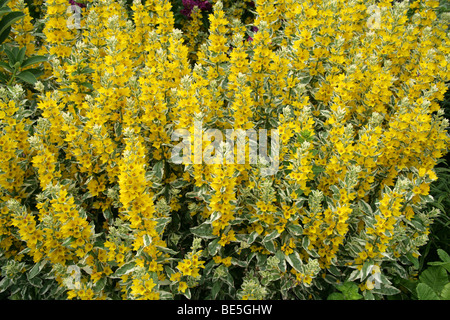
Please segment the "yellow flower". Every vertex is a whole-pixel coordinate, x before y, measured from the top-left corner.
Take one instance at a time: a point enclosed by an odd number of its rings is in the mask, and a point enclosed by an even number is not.
[[[178,290],[183,293],[185,293],[185,292],[188,288],[188,286],[186,282],[180,281],[182,282],[179,282]]]

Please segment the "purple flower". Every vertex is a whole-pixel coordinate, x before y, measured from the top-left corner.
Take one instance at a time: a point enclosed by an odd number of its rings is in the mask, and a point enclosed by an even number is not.
[[[200,10],[210,10],[212,9],[212,5],[206,0],[207,1],[195,0],[182,0],[183,6],[184,7],[181,11],[182,14],[188,18],[190,18],[191,13],[195,6],[199,7]]]
[[[86,6],[87,5],[83,3],[79,3],[73,0],[69,0],[69,3],[72,5],[76,5],[81,8],[85,8]]]
[[[259,28],[255,26],[252,26],[251,29],[252,32],[255,33],[259,31]],[[249,36],[247,39],[247,41],[251,42],[252,40],[253,42],[253,38]]]

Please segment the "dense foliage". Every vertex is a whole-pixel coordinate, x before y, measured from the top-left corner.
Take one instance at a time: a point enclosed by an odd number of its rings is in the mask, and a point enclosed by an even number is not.
[[[441,249],[439,271],[443,285],[433,289],[424,275],[417,284],[420,250],[429,242],[431,225],[445,213],[429,192],[437,181],[436,166],[449,149],[448,122],[441,107],[450,77],[447,20],[438,1],[286,0],[231,1],[105,0],[70,2],[66,0],[32,1],[2,1],[1,13],[22,12],[9,18],[11,28],[1,47],[0,100],[0,232],[1,294],[14,299],[225,299],[347,299],[381,299],[402,294],[399,288],[413,288],[414,298],[447,297],[448,257]],[[210,132],[232,130],[247,133],[246,148],[212,139]],[[190,135],[183,164],[172,160],[178,131]],[[251,157],[252,146],[259,141],[258,158]],[[244,161],[227,161],[245,151]],[[267,143],[261,142],[267,130]]]

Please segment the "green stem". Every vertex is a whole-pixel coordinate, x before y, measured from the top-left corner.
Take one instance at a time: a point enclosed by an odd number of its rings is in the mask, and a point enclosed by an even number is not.
[[[12,85],[12,83],[15,78],[17,71],[17,70],[15,67],[12,75],[12,76],[8,82],[7,84],[8,86]]]

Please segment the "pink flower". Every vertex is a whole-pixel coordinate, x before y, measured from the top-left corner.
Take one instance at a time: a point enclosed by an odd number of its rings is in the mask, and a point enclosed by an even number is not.
[[[210,10],[212,9],[212,5],[206,0],[207,1],[195,0],[182,0],[183,6],[184,7],[181,11],[182,14],[187,17],[190,18],[191,13],[195,6],[199,7],[200,10]]]
[[[81,8],[85,8],[86,6],[86,4],[77,2],[73,0],[69,0],[69,3],[72,5],[76,5]]]
[[[251,29],[251,31],[255,33],[259,31],[259,28],[255,26],[252,26]],[[249,40],[249,42],[253,41],[253,38],[249,36],[247,39],[248,42]]]

